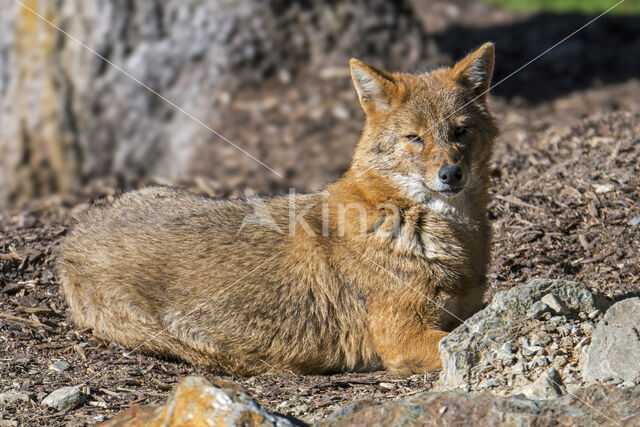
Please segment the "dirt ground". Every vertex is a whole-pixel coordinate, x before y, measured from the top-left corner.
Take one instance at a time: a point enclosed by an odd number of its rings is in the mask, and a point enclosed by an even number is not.
[[[638,42],[623,53],[614,47],[634,21],[617,17],[572,40],[565,55],[587,52],[580,67],[559,54],[536,74],[530,70],[496,89],[490,103],[501,127],[493,167],[492,200],[489,213],[495,230],[489,299],[495,292],[540,277],[564,278],[582,281],[612,296],[640,294],[640,85],[637,76]],[[188,375],[214,376],[179,361],[164,360],[127,351],[119,345],[92,337],[90,330],[79,330],[70,322],[52,270],[53,250],[68,231],[71,212],[114,192],[115,182],[95,182],[76,195],[52,197],[0,211],[0,392],[13,388],[28,394],[31,402],[1,406],[2,419],[19,421],[23,425],[89,425],[104,420],[133,405],[163,404],[172,386]],[[288,164],[291,157],[305,159],[301,169],[288,173],[284,182],[268,185],[272,191],[283,191],[290,186],[306,190],[317,189],[343,172],[363,121],[347,76],[339,75],[318,80],[316,73],[296,76],[285,86],[277,80],[249,90],[229,105],[229,120],[221,124],[222,133],[233,140],[248,141],[257,137],[263,150],[256,155],[270,165]],[[395,399],[429,389],[438,376],[437,372],[400,379],[381,373],[305,377],[284,372],[248,378],[227,378],[245,386],[253,397],[268,409],[309,421],[323,417],[345,403],[360,399]],[[520,17],[485,7],[456,12],[444,3],[434,2],[441,28],[431,24],[424,10],[425,24],[434,28],[434,36],[446,55],[459,56],[450,37],[467,28],[470,44],[509,31],[523,31],[523,38],[502,36],[498,42],[497,82],[590,18],[573,16],[567,20],[549,19],[542,40],[533,41],[526,27],[541,22],[539,17]],[[241,171],[223,184],[200,178],[183,184],[200,192],[216,196],[236,196],[257,180],[272,182],[270,177],[256,175],[245,177]],[[88,399],[74,411],[59,414],[38,405],[50,391],[69,385],[81,385]],[[71,364],[64,373],[49,369],[50,364],[60,359]],[[526,46],[531,55],[511,55]],[[619,71],[616,61],[627,67]]]

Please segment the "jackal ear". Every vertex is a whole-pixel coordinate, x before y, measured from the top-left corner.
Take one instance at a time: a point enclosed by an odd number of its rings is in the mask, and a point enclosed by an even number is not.
[[[454,66],[454,78],[463,84],[473,89],[478,97],[485,102],[489,89],[494,66],[494,44],[489,42],[484,44],[479,48],[468,55]]]
[[[383,111],[389,108],[391,104],[391,97],[395,88],[394,78],[391,74],[376,68],[357,59],[353,58],[350,61],[350,66],[351,76],[362,107],[366,114]]]

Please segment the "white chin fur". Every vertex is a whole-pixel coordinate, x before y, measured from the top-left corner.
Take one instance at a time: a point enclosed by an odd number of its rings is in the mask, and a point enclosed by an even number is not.
[[[467,202],[464,190],[455,196],[447,197],[432,191],[426,186],[422,178],[417,174],[407,175],[398,174],[393,177],[397,184],[402,189],[404,196],[415,202],[425,205],[428,209],[445,217],[460,222],[470,222],[469,218],[466,212]]]
[[[415,174],[410,175],[394,174],[393,179],[402,191],[405,197],[417,203],[423,203],[427,202],[429,189],[425,186],[424,182],[420,176]]]

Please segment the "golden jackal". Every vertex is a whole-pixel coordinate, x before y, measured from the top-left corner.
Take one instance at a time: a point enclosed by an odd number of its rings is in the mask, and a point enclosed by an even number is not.
[[[281,368],[305,374],[386,369],[401,376],[440,368],[437,342],[459,323],[479,309],[486,286],[490,246],[490,229],[487,218],[489,162],[497,129],[485,103],[494,64],[494,46],[488,42],[452,67],[439,68],[425,74],[387,73],[355,59],[351,60],[351,76],[367,119],[348,172],[319,193],[268,198],[250,197],[243,200],[215,200],[171,188],[153,187],[124,194],[106,207],[90,209],[62,244],[57,261],[58,277],[77,324],[131,348],[163,355],[172,355],[222,373],[250,375]]]

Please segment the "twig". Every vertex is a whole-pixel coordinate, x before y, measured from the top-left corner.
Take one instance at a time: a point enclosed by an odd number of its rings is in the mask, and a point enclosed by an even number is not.
[[[16,308],[17,310],[26,313],[31,314],[48,313],[46,314],[55,313],[50,308],[42,307],[33,307],[17,306]]]
[[[112,397],[120,399],[120,394],[117,393],[104,388],[99,388],[98,390]]]
[[[513,196],[502,196],[497,194],[493,196],[497,199],[510,203],[514,205],[526,207],[537,210],[543,210],[542,208],[523,201]]]
[[[55,329],[40,322],[34,322],[33,320],[21,318],[21,317],[10,315],[11,314],[0,313],[0,318],[3,318],[7,320],[12,321],[23,324],[32,328],[37,329],[41,328],[50,331]]]

